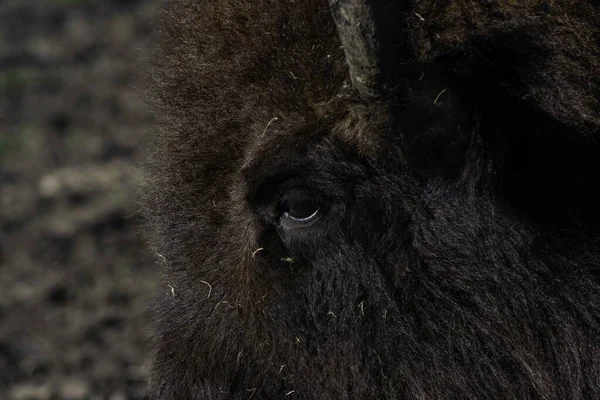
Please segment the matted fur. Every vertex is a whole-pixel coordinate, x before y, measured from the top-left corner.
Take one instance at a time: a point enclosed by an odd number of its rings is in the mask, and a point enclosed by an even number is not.
[[[398,2],[398,21],[403,37],[388,38],[404,61],[395,75],[396,91],[375,102],[363,103],[352,89],[344,56],[325,0],[167,0],[158,25],[158,46],[148,88],[159,121],[148,162],[149,180],[144,189],[149,240],[165,269],[155,306],[156,316],[150,394],[152,400],[199,399],[600,399],[600,299],[598,230],[600,221],[600,148],[595,144],[599,131],[600,27],[599,8],[594,1],[450,1],[428,0]],[[291,238],[278,236],[270,209],[288,180],[318,193],[329,209],[318,225]]]

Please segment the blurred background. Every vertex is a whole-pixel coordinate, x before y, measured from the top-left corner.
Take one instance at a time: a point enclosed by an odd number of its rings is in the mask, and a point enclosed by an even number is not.
[[[140,76],[151,45],[152,25],[156,4],[155,0],[0,0],[0,399],[102,399],[119,400],[144,398],[147,372],[149,315],[148,305],[155,289],[157,266],[139,236],[140,217],[136,212],[135,186],[140,177],[141,144],[152,121],[141,99]]]

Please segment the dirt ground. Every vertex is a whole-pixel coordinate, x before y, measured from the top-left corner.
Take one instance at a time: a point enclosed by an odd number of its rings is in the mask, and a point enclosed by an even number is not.
[[[138,168],[141,144],[152,120],[140,99],[140,90],[136,80],[151,45],[152,22],[156,0],[0,0],[0,399],[30,400],[73,399],[140,399],[144,397],[148,354],[148,304],[154,291],[158,267],[138,234],[140,218],[136,212],[135,186],[141,175]]]

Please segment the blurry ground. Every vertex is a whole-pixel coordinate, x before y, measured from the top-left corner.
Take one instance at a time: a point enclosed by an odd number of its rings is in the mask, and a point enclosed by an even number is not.
[[[154,284],[156,267],[137,234],[134,191],[140,143],[150,121],[138,96],[135,77],[149,46],[154,0],[0,0],[0,399],[138,399],[143,397],[145,388],[148,328],[147,306]]]

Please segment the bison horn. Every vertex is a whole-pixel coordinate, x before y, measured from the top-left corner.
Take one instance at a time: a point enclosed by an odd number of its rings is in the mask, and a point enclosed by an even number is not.
[[[339,36],[341,40],[353,85],[364,98],[376,98],[381,94],[382,90],[381,86],[382,74],[380,62],[378,55],[380,51],[378,38],[376,32],[375,16],[370,4],[364,0],[328,0]]]

